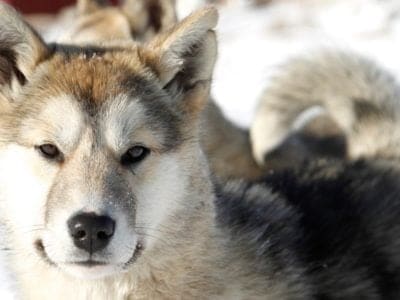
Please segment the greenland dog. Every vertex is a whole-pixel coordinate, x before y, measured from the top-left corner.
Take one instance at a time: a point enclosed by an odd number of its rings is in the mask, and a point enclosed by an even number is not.
[[[176,23],[174,1],[166,0],[151,1],[145,5],[143,0],[127,0],[121,7],[115,8],[95,0],[78,0],[76,8],[76,18],[69,21],[69,29],[58,41],[79,45],[113,43],[119,43],[123,45],[126,40],[133,40],[145,41],[166,30]],[[249,135],[248,131],[240,128],[226,118],[216,103],[211,98],[202,114],[200,126],[201,130],[200,138],[202,146],[208,159],[213,175],[221,179],[234,178],[254,179],[260,177],[264,172],[253,158]],[[143,15],[150,16],[145,18],[149,21],[144,23],[139,31],[137,23]]]
[[[280,283],[267,291],[263,277],[257,277],[251,267],[244,271],[245,259],[236,254],[236,249],[225,244],[227,234],[216,226],[212,187],[209,179],[207,163],[198,142],[199,115],[207,101],[216,51],[216,40],[213,30],[217,21],[217,11],[212,8],[204,9],[187,18],[173,28],[145,45],[130,43],[90,47],[54,44],[48,45],[8,6],[2,2],[0,6],[0,73],[1,95],[0,138],[0,190],[1,216],[8,230],[7,240],[10,250],[10,265],[15,272],[21,299],[170,299],[229,298],[233,296],[247,299],[261,295],[278,295],[287,289],[298,289],[297,284]],[[252,280],[246,282],[240,278],[248,276]]]
[[[344,159],[356,159],[362,157],[384,156],[386,157],[397,156],[400,143],[400,133],[398,129],[400,124],[400,87],[392,76],[373,62],[354,53],[326,49],[289,60],[277,73],[266,90],[259,104],[251,130],[251,135],[254,155],[259,165],[268,165],[271,159],[279,155],[292,166],[304,160],[325,157]]]
[[[95,47],[48,45],[6,4],[0,4],[0,204],[1,218],[7,229],[6,241],[9,252],[10,267],[15,273],[19,295],[23,299],[318,299],[400,299],[400,246],[399,172],[390,161],[359,162],[352,164],[317,165],[309,170],[272,175],[259,183],[231,182],[224,186],[213,186],[210,180],[207,163],[199,142],[200,115],[207,103],[216,51],[215,28],[218,13],[210,7],[190,16],[146,45],[137,44]]]

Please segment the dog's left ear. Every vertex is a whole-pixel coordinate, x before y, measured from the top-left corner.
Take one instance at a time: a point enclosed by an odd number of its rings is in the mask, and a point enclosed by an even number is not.
[[[22,18],[12,7],[4,3],[0,2],[0,97],[12,101],[14,96],[17,92],[29,79],[35,68],[50,52],[46,45],[39,36]]]
[[[217,53],[217,47],[216,36],[214,30],[218,20],[218,13],[216,9],[212,7],[208,7],[204,9],[194,13],[179,23],[169,31],[163,34],[158,36],[147,45],[143,50],[142,56],[146,64],[150,66],[157,74],[164,89],[177,100],[184,110],[192,112],[196,112],[202,110],[208,99],[211,80]]]

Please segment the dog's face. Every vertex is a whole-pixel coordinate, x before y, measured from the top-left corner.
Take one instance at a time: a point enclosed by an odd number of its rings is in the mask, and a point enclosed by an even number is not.
[[[0,201],[6,224],[16,238],[11,242],[26,250],[27,255],[38,256],[39,260],[78,277],[89,278],[103,277],[127,270],[144,253],[156,245],[164,223],[170,222],[184,205],[191,187],[189,182],[192,164],[198,154],[196,131],[196,119],[208,96],[209,85],[215,56],[215,37],[211,31],[216,22],[216,12],[212,9],[206,9],[186,19],[174,29],[145,46],[132,45],[124,48],[102,49],[77,48],[56,46],[48,48],[33,31],[22,22],[13,10],[4,5],[0,6],[0,43],[8,48],[0,52],[1,119],[0,127]]]

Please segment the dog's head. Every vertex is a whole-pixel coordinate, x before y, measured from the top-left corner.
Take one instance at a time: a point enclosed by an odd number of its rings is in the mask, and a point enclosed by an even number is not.
[[[197,144],[197,117],[207,101],[216,51],[216,41],[213,29],[217,21],[217,12],[212,8],[207,8],[188,17],[169,31],[144,45],[109,48],[82,48],[57,45],[47,46],[36,33],[22,21],[15,11],[4,4],[0,4],[0,200],[3,218],[15,237],[10,243],[23,251],[76,276],[89,277],[100,277],[120,272],[132,265],[138,257],[159,243],[158,236],[176,233],[179,228],[165,229],[165,225],[179,218],[179,212],[185,207],[200,204],[190,202],[191,193],[199,194],[194,183],[204,173],[203,156]]]
[[[63,42],[85,43],[102,42],[107,40],[128,39],[132,38],[136,40],[145,41],[170,28],[176,23],[175,0],[124,0],[120,6],[112,6],[105,0],[78,0],[76,7],[73,12],[65,22],[68,22],[68,30],[58,39]]]

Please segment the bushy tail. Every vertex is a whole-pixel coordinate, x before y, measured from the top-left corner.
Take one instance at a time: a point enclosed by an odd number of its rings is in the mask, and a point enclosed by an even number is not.
[[[320,50],[315,53],[293,59],[284,65],[272,80],[260,101],[250,132],[254,156],[259,164],[265,166],[273,161],[291,165],[310,159],[321,157],[350,158],[394,151],[393,141],[399,139],[394,134],[397,130],[395,124],[399,119],[400,105],[399,101],[400,89],[393,77],[369,60],[352,53],[335,50]],[[389,128],[393,129],[392,134],[379,134],[379,132]]]

